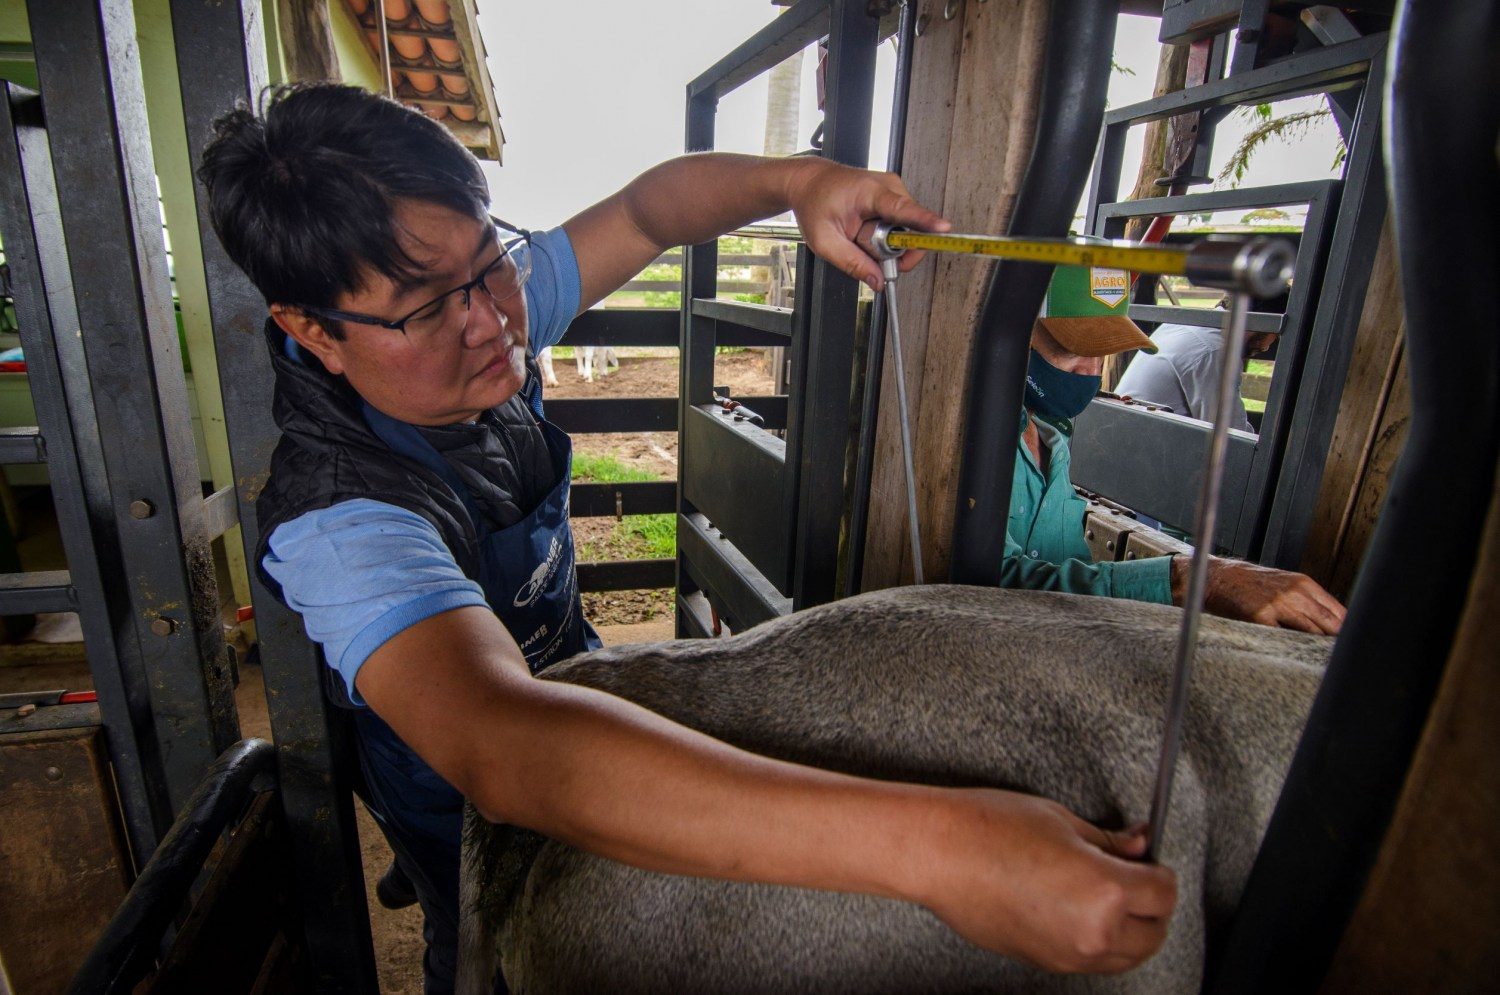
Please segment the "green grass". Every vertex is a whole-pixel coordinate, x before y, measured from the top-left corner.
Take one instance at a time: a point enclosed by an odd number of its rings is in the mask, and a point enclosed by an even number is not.
[[[583,453],[575,453],[573,457],[573,479],[586,482],[609,483],[653,481],[659,478],[650,472],[628,466],[618,459],[609,455],[600,456]]]
[[[631,548],[631,558],[669,558],[675,556],[675,515],[670,513],[644,515],[627,515],[614,526],[609,545],[628,544]],[[573,477],[576,481],[610,483],[654,481],[660,478],[650,472],[631,467],[613,456],[575,453],[573,460]],[[585,542],[579,550],[580,559],[587,561],[610,555],[610,550],[593,548]]]
[[[626,516],[616,527],[616,534],[625,533],[633,533],[645,546],[650,558],[670,558],[676,555],[675,515],[668,513],[660,514]]]

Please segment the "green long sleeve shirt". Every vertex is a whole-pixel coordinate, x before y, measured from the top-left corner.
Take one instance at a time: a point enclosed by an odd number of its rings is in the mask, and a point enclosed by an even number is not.
[[[1069,476],[1071,424],[1055,425],[1039,418],[1035,420],[1042,446],[1049,454],[1046,476],[1022,440],[1015,461],[1001,585],[1008,588],[1056,591],[1170,604],[1170,557],[1095,563],[1084,537],[1084,517],[1088,504],[1075,492]]]

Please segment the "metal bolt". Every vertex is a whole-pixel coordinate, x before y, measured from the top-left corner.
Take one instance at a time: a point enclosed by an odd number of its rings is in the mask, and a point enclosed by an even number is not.
[[[1093,539],[1095,534],[1093,529],[1086,529],[1086,539],[1091,540]]]
[[[944,20],[952,20],[956,15],[960,7],[960,0],[946,0],[943,13]]]
[[[1115,540],[1106,540],[1106,549],[1112,551],[1115,549]]]
[[[47,781],[56,782],[62,778],[62,772],[57,766],[48,766],[44,772],[44,776]]]
[[[1136,553],[1133,551],[1127,551],[1125,558],[1127,560],[1132,560],[1136,559]]]
[[[139,520],[147,519],[153,516],[155,511],[154,507],[151,502],[143,499],[138,499],[130,503],[129,511],[132,518]]]
[[[915,27],[915,35],[919,37],[925,33],[930,22],[930,16],[925,10],[918,15]]]
[[[171,635],[175,630],[176,624],[173,620],[164,617],[160,617],[153,620],[150,625],[151,632],[156,635],[165,637]]]

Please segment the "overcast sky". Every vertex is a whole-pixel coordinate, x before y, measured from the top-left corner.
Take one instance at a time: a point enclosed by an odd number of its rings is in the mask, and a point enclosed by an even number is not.
[[[624,185],[643,169],[683,151],[684,90],[688,82],[774,17],[780,9],[763,0],[638,0],[629,4],[613,2],[556,3],[531,0],[477,0],[506,139],[503,167],[486,164],[497,215],[529,227],[553,226]],[[1255,185],[1332,177],[1337,130],[1324,119],[1294,144],[1269,144],[1257,157],[1244,183]],[[1108,101],[1115,108],[1150,97],[1158,52],[1156,19],[1123,17],[1117,38],[1116,61],[1135,75],[1114,73]],[[721,101],[718,119],[718,149],[759,153],[763,148],[766,87],[762,77]],[[871,164],[884,167],[894,53],[888,41],[878,59]],[[812,55],[804,57],[800,133],[804,147],[817,121]],[[1247,127],[1233,116],[1218,130],[1215,173]],[[1125,155],[1124,184],[1134,180],[1141,128],[1136,128]],[[1322,106],[1322,97],[1287,103],[1288,110]]]

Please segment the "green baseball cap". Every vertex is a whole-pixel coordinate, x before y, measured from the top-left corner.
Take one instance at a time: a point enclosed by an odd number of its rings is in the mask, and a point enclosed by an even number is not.
[[[1098,267],[1057,266],[1048,287],[1039,321],[1043,328],[1067,350],[1079,356],[1098,357],[1136,349],[1156,353],[1157,347],[1128,315],[1131,280],[1128,271]]]

